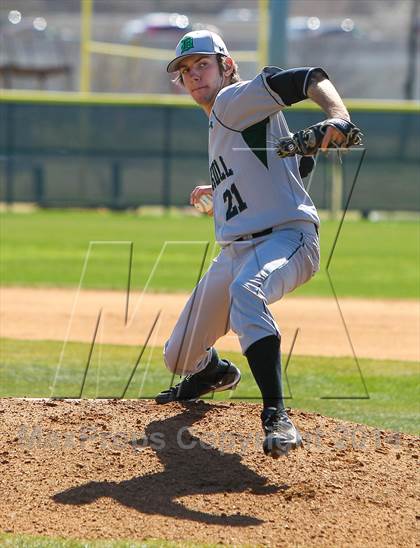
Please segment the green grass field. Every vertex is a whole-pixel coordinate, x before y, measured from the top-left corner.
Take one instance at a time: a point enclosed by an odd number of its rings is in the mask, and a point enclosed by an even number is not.
[[[369,395],[367,400],[363,382],[356,364],[352,358],[296,357],[290,360],[284,379],[286,405],[304,410],[393,430],[418,433],[418,390],[419,386],[418,365],[414,362],[405,362],[362,359],[359,364]],[[69,343],[65,350],[63,364],[57,376],[56,372],[62,346],[61,342],[11,340],[3,339],[1,343],[0,396],[30,397],[79,397],[90,345],[82,343]],[[131,346],[103,345],[95,349],[92,357],[83,392],[83,397],[121,397],[139,353],[139,348]],[[171,383],[171,375],[163,365],[161,348],[151,348],[146,351],[126,394],[126,398],[151,398]],[[243,356],[235,353],[226,353],[226,357],[239,365],[243,374],[242,380],[234,394],[234,399],[256,401],[259,393]],[[226,398],[226,393],[219,393],[214,399]]]
[[[150,540],[144,541],[122,540],[108,541],[102,540],[92,541],[56,538],[50,538],[28,535],[20,535],[4,534],[0,533],[0,546],[4,547],[23,548],[84,548],[199,548],[214,548],[221,545],[200,543],[195,543],[184,541],[179,543],[161,540]]]
[[[128,213],[63,211],[54,210],[25,213],[4,213],[0,215],[1,235],[0,276],[2,285],[44,286],[78,286],[90,242],[101,242],[92,245],[85,275],[81,287],[123,289],[127,288],[130,242],[134,244],[133,263],[131,280],[132,288],[142,288],[147,283],[150,291],[190,291],[197,281],[207,244],[210,243],[205,268],[214,253],[213,223],[207,216],[195,217],[176,212],[164,215],[136,215]],[[414,221],[396,222],[345,221],[330,267],[330,272],[338,295],[377,298],[419,298],[420,224]],[[325,271],[325,267],[338,226],[337,222],[326,221],[322,223],[321,240],[323,263],[320,273],[309,283],[298,290],[294,295],[331,296],[331,291]],[[156,264],[164,245],[167,241],[179,243],[168,243]]]

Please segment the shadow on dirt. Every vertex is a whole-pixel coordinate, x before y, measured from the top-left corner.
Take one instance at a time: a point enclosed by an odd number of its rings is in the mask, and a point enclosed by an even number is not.
[[[259,475],[242,463],[240,454],[224,453],[211,445],[206,444],[187,430],[191,426],[215,406],[202,402],[186,406],[182,413],[164,420],[153,421],[146,427],[145,436],[147,440],[156,440],[155,444],[149,443],[164,467],[162,472],[144,475],[120,482],[92,482],[55,494],[52,498],[56,503],[79,505],[88,504],[102,497],[109,497],[128,507],[133,508],[145,514],[154,514],[218,525],[241,526],[257,525],[263,523],[260,519],[238,513],[232,514],[228,504],[225,509],[219,505],[220,515],[185,507],[177,498],[198,495],[222,494],[228,492],[240,493],[247,492],[264,495],[277,492],[281,487],[266,484],[266,478]]]

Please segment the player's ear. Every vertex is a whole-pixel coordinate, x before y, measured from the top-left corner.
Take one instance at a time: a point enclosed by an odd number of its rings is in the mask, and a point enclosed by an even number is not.
[[[231,57],[226,57],[225,56],[223,66],[224,64],[224,75],[228,77],[230,77],[232,74],[234,70],[234,63]]]

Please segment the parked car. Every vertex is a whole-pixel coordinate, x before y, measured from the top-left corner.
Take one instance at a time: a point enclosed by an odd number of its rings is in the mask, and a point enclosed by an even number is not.
[[[155,12],[157,13],[150,13],[142,17],[128,21],[122,28],[121,35],[123,42],[131,44],[142,43],[161,37],[169,36],[172,43],[179,37],[193,29],[188,16],[177,13]]]

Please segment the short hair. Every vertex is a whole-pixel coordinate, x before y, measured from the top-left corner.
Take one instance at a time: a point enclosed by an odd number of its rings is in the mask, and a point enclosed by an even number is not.
[[[233,71],[230,77],[229,85],[239,82],[241,80],[239,72],[238,66],[232,58],[232,63]],[[223,75],[224,71],[229,68],[226,62],[226,56],[218,53],[216,56],[220,74]],[[183,87],[184,85],[182,78],[182,74],[179,71],[178,75],[171,81],[175,84]]]

